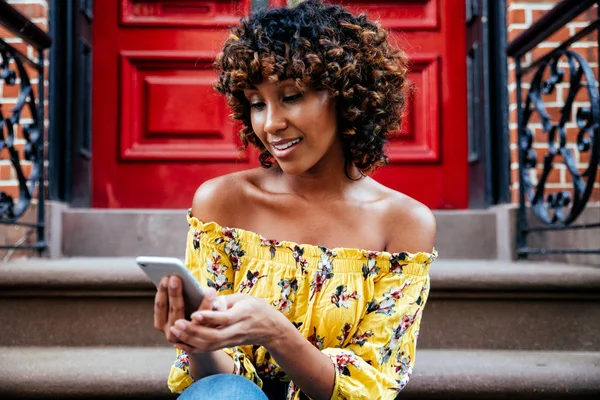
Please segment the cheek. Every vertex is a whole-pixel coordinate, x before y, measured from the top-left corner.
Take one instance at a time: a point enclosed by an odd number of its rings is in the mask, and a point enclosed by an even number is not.
[[[262,117],[260,113],[251,113],[250,120],[252,129],[258,138],[264,143],[264,134],[263,130],[264,122]]]

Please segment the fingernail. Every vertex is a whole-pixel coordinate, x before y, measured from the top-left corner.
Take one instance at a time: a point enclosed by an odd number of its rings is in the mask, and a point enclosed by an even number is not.
[[[170,283],[171,288],[176,289],[177,287],[177,281],[176,279],[172,279],[171,278]]]
[[[172,333],[176,336],[179,336],[181,333],[181,331],[174,326],[173,325],[170,329]]]
[[[191,314],[191,318],[194,320],[199,322],[202,321],[203,317],[201,316],[203,315],[198,312],[195,312]]]
[[[184,330],[186,327],[186,322],[181,320],[177,320],[174,325],[178,328],[182,330]]]

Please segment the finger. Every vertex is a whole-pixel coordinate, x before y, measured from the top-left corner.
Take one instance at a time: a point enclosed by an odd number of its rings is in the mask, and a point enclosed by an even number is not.
[[[192,321],[208,326],[228,326],[240,321],[240,318],[234,313],[230,310],[226,311],[197,311],[191,315]]]
[[[201,304],[198,310],[212,310],[216,297],[216,290],[213,288],[208,288],[206,289],[205,290],[205,294]]]
[[[202,325],[195,323],[186,321],[186,325],[176,323],[175,329],[180,330],[178,336],[182,341],[195,347],[207,347],[205,346],[224,342],[229,343],[236,339],[240,332],[243,332],[242,326],[238,324],[231,325],[219,328],[202,324]]]
[[[185,318],[185,311],[180,278],[176,276],[169,277],[168,295],[169,307],[167,327],[167,341],[174,342],[178,341],[173,337],[172,333],[168,328],[172,327],[177,320]]]
[[[170,328],[174,336],[176,336],[181,343],[177,344],[182,344],[193,347],[203,353],[210,345],[207,341],[202,339],[198,334],[199,328],[206,328],[198,325],[185,320],[178,320],[173,327]]]
[[[167,288],[168,282],[168,277],[163,277],[158,285],[157,292],[155,296],[154,307],[154,328],[164,333],[165,325],[168,320],[168,292]]]
[[[187,346],[180,349],[187,349],[196,353],[204,353],[218,350],[243,344],[243,335],[238,333],[243,331],[240,326],[229,327],[223,330],[215,328],[201,326],[184,320],[188,325],[186,329],[179,330],[177,323],[173,329],[177,330],[177,334],[181,341],[174,347]],[[195,329],[190,327],[195,326]],[[212,340],[205,340],[209,338]]]

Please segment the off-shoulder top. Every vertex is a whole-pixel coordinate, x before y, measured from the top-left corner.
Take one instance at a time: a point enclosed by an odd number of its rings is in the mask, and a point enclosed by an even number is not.
[[[223,227],[213,222],[203,223],[188,213],[189,229],[184,263],[201,284],[215,288],[219,295],[241,292],[265,299],[291,322],[305,338],[330,358],[335,367],[336,376],[332,399],[394,399],[407,384],[415,361],[415,351],[422,313],[429,291],[429,266],[438,253],[393,253],[344,248],[327,248],[319,246],[267,239],[256,233],[241,229]],[[260,387],[266,379],[289,382],[286,400],[297,400],[305,397],[270,355],[264,347],[249,345],[223,349],[234,360],[235,373],[250,379]],[[186,353],[178,350],[167,382],[172,392],[181,392],[193,382],[189,374],[189,359]]]

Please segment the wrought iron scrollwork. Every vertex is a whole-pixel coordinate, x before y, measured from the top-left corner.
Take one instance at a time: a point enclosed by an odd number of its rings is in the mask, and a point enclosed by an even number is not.
[[[579,54],[570,50],[557,50],[550,58],[541,64],[533,78],[523,111],[523,119],[519,131],[519,173],[525,194],[535,215],[545,224],[560,226],[570,225],[582,212],[592,193],[597,174],[600,151],[599,127],[600,121],[600,98],[596,79],[588,62]],[[589,162],[582,172],[578,167],[573,150],[567,146],[567,124],[573,120],[573,109],[576,97],[581,90],[586,91],[590,106],[577,108],[575,120],[578,131],[576,143],[579,153],[589,153]],[[564,164],[573,184],[573,192],[564,190],[546,195],[546,185],[550,172],[554,169],[557,162]],[[564,82],[567,77],[569,85],[568,94],[562,107],[559,121],[553,121],[546,108],[543,96],[554,93],[557,84]],[[541,173],[537,175],[538,156],[534,148],[534,134],[528,126],[531,118],[535,113],[539,115],[543,132],[547,135],[548,150],[543,159],[543,167]],[[558,67],[561,60],[566,61],[567,68]]]
[[[16,104],[8,114],[0,103],[0,151],[7,149],[12,166],[16,174],[19,187],[19,197],[16,202],[10,195],[0,191],[0,219],[9,220],[18,220],[30,206],[36,185],[42,190],[43,164],[44,160],[43,153],[43,122],[39,116],[34,92],[22,60],[13,50],[4,44],[0,49],[0,77],[4,82],[5,86],[19,85],[19,92]],[[16,149],[16,132],[19,125],[21,126],[22,136],[25,142],[22,156]],[[31,123],[22,124],[22,118],[23,110],[28,106],[31,117]],[[21,163],[22,159],[30,162],[32,167],[30,175],[26,177]],[[15,65],[16,69],[11,69],[11,65]]]
[[[51,44],[50,36],[14,7],[5,1],[0,0],[0,24],[5,32],[10,33],[11,37],[20,38],[27,49],[27,54],[10,45],[0,37],[0,79],[5,89],[13,87],[18,88],[16,103],[9,108],[6,104],[0,104],[0,158],[7,155],[18,184],[18,198],[14,199],[10,194],[0,191],[0,224],[5,224],[32,228],[20,239],[13,243],[0,243],[0,249],[9,249],[5,257],[10,255],[14,248],[43,250],[46,246],[45,235],[44,159],[44,83],[45,59],[44,50],[49,48]],[[37,189],[37,210],[32,210],[33,198]],[[32,85],[32,79],[37,79],[37,93]],[[29,237],[35,231],[36,241],[29,241]],[[28,55],[31,50],[37,57]],[[27,110],[29,115],[24,115]]]

